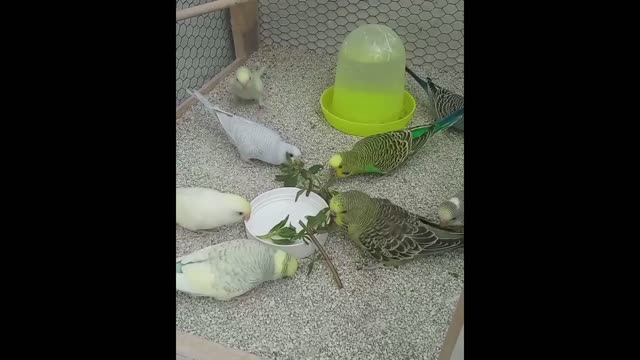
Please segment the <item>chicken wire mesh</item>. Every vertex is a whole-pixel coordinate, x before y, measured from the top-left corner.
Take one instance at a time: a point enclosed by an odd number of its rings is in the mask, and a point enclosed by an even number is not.
[[[405,43],[408,65],[419,66],[433,66],[439,69],[463,71],[464,65],[464,0],[439,0],[433,1],[409,0],[259,0],[259,40],[261,44],[289,46],[311,50],[321,53],[337,54],[340,46],[347,35],[361,25],[368,23],[386,25],[393,29]]]
[[[176,22],[176,107],[190,96],[186,93],[186,89],[198,89],[223,69],[234,61],[235,57],[230,22],[229,9],[217,11]],[[210,2],[210,0],[176,0],[176,11]]]
[[[321,54],[336,54],[346,36],[361,25],[369,23],[384,24],[393,29],[405,43],[408,66],[432,66],[439,69],[463,71],[464,65],[464,0],[438,0],[434,1],[408,0],[259,0],[258,7],[260,44],[288,46],[317,52]],[[186,88],[197,89],[231,63],[235,57],[230,22],[229,10],[226,9],[176,22],[176,106],[187,98]],[[176,10],[207,3],[211,0],[176,0]]]

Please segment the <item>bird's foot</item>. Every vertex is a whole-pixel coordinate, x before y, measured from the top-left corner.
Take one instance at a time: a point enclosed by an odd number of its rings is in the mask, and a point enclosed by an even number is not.
[[[382,263],[374,263],[376,264],[369,265],[363,268],[362,270],[368,271],[384,267],[384,264]]]
[[[262,102],[259,102],[258,105],[258,109],[256,113],[256,118],[259,119],[263,116],[266,108]]]
[[[193,232],[200,235],[209,235],[217,231],[217,228],[212,228],[214,229],[206,229],[194,230]]]
[[[378,262],[373,264],[369,264],[366,262],[362,262],[364,263],[360,263],[357,267],[357,270],[363,270],[367,271],[383,267],[384,265],[385,264]]]
[[[248,159],[248,158],[241,157],[241,160],[245,163],[249,165],[254,165],[254,163],[253,163],[252,159]]]

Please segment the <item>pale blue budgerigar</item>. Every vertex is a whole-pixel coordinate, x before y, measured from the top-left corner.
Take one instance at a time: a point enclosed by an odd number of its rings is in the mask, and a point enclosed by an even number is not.
[[[289,159],[294,160],[302,156],[300,150],[295,146],[287,143],[282,139],[281,135],[263,125],[236,115],[231,114],[221,110],[216,107],[200,93],[196,91],[187,90],[188,93],[192,95],[202,103],[207,111],[216,117],[219,121],[228,137],[237,149],[242,160],[250,164],[253,158],[270,164],[277,165],[287,163]]]
[[[440,204],[438,211],[440,222],[441,227],[459,228],[464,228],[464,190],[461,190],[453,196]]]
[[[449,90],[437,85],[428,77],[424,81],[409,68],[405,67],[406,70],[427,93],[428,109],[431,116],[436,120],[445,117],[454,112],[464,108],[464,97]],[[464,116],[462,119],[453,125],[454,128],[464,132]]]
[[[196,296],[207,296],[223,301],[227,301],[243,295],[265,282],[293,276],[297,271],[298,263],[296,258],[283,251],[274,248],[255,240],[245,239],[235,239],[207,247],[176,259],[176,290]]]

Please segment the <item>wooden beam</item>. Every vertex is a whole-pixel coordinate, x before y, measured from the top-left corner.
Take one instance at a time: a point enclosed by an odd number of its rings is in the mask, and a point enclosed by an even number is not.
[[[176,359],[201,360],[260,360],[257,356],[248,353],[233,349],[227,348],[219,344],[214,343],[203,338],[181,332],[176,329]]]
[[[258,47],[257,14],[258,9],[256,0],[250,0],[231,8],[230,9],[231,25],[236,58],[248,58]]]
[[[452,317],[445,340],[444,340],[441,351],[437,360],[457,360],[463,346],[463,342],[458,343],[459,338],[463,338],[463,333],[461,337],[464,325],[464,289],[460,296],[455,310]],[[454,359],[453,355],[457,355]]]
[[[203,85],[198,91],[203,95],[207,94],[221,81],[228,75],[232,73],[246,61],[246,58],[237,58],[236,60],[226,67],[219,73],[214,77]],[[180,119],[193,105],[197,101],[192,95],[176,108],[176,120]]]
[[[236,5],[248,2],[249,0],[217,0],[208,3],[176,11],[176,20],[177,22],[185,19],[206,14],[211,12],[220,10],[232,7]]]

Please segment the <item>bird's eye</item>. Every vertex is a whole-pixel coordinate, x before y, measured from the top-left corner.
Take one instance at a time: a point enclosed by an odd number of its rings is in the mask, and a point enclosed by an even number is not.
[[[287,158],[289,158],[293,157],[293,154],[292,154],[288,152],[286,154]]]
[[[241,216],[245,214],[242,212],[238,212],[238,216],[239,215]]]
[[[344,214],[347,213],[347,210],[345,210],[340,213]]]
[[[340,165],[339,164],[338,168],[342,168],[344,166]]]

